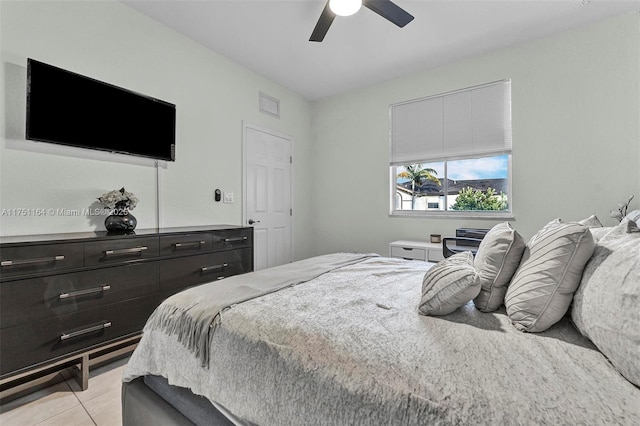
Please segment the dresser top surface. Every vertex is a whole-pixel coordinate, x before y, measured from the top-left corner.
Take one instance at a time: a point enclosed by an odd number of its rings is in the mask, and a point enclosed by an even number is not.
[[[156,229],[139,229],[126,233],[122,233],[103,231],[87,232],[65,233],[30,235],[4,236],[0,237],[0,244],[4,245],[13,244],[38,243],[69,242],[76,242],[99,239],[148,237],[152,236],[170,234],[200,232],[245,228],[237,225],[221,225],[210,225],[179,227],[171,227]]]

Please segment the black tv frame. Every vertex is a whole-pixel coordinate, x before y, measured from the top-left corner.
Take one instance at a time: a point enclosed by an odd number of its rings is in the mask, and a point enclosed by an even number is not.
[[[28,58],[27,75],[26,139],[36,141],[175,162],[176,105],[159,99]],[[158,140],[162,141],[162,147],[157,147]],[[42,81],[46,77],[50,81]]]

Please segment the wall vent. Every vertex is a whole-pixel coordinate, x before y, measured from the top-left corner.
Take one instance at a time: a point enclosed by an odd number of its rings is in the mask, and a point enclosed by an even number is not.
[[[280,101],[277,99],[260,92],[259,95],[259,108],[260,112],[273,116],[273,117],[280,118],[280,112],[279,105]]]

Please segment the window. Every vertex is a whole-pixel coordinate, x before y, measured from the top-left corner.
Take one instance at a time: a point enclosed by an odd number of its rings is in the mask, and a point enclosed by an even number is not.
[[[512,211],[511,194],[511,122],[510,81],[501,81],[472,88],[398,104],[391,106],[391,141],[390,170],[391,214],[395,215],[489,217],[509,217]]]
[[[509,212],[509,166],[510,160],[509,155],[500,155],[465,159],[453,159],[430,163],[411,164],[392,167],[392,173],[395,178],[395,205],[393,209],[398,212],[427,211],[467,212],[474,211]]]

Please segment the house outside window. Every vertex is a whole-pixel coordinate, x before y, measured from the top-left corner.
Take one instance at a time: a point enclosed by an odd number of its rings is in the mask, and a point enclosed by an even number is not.
[[[496,82],[435,96],[397,104],[391,105],[390,180],[390,214],[394,216],[465,217],[512,217],[511,156],[511,105],[510,80]]]

